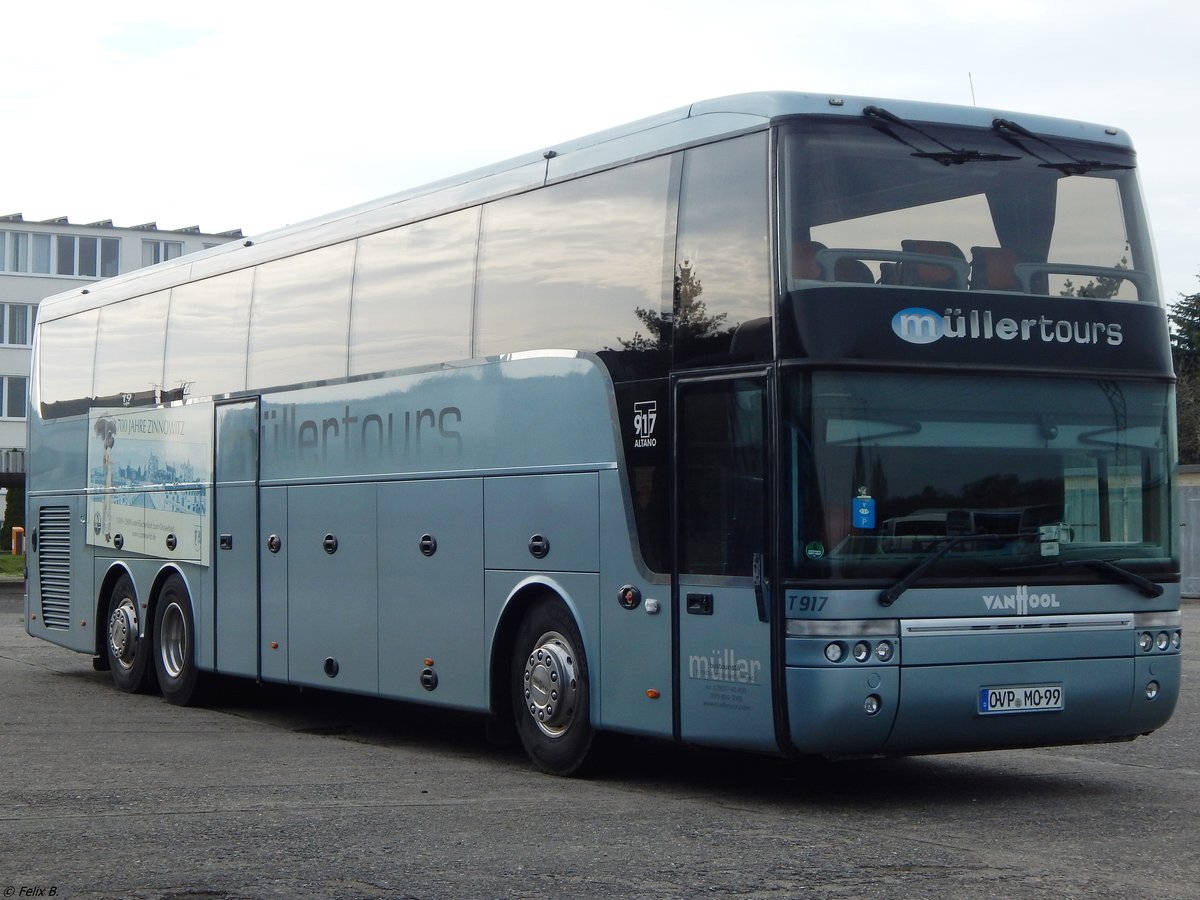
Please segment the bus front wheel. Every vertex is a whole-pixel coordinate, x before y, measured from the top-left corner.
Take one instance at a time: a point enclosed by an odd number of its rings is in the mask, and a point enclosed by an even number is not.
[[[550,774],[569,775],[576,773],[587,759],[594,737],[590,716],[587,666],[580,633],[570,613],[557,599],[546,597],[535,602],[517,628],[512,666],[512,694],[515,722],[522,744],[536,767]]]
[[[160,690],[166,700],[173,704],[184,706],[197,702],[200,696],[201,676],[195,665],[194,616],[187,590],[180,576],[173,574],[164,582],[156,607],[154,635],[155,639],[155,666]]]
[[[143,690],[147,685],[151,669],[148,663],[150,655],[149,636],[142,633],[142,613],[131,578],[123,574],[117,579],[109,593],[107,606],[108,614],[106,632],[106,655],[113,682],[120,690],[131,693]]]

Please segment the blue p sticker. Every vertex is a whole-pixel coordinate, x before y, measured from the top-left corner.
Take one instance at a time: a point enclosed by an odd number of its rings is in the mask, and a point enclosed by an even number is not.
[[[875,529],[875,500],[868,496],[860,496],[853,499],[852,504],[852,527],[859,529]]]

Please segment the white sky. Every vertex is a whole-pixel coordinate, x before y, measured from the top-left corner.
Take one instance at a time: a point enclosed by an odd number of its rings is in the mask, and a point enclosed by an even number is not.
[[[1200,183],[1196,151],[1200,130],[1200,65],[1194,52],[1200,6],[1190,0],[1005,0],[1001,3],[970,0],[608,0],[592,4],[453,0],[298,3],[58,0],[4,5],[0,30],[0,214],[21,212],[29,221],[66,215],[77,224],[109,218],[120,227],[155,221],[162,227],[258,233],[708,97],[753,90],[789,90],[971,104],[1007,111],[1046,114],[1116,125],[1133,134],[1168,300],[1200,290]]]

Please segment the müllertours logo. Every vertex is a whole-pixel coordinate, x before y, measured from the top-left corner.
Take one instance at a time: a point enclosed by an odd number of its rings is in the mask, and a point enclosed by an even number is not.
[[[1069,344],[1120,346],[1123,340],[1121,324],[1051,318],[1044,315],[1034,318],[996,317],[991,310],[964,310],[960,308],[948,308],[942,313],[919,307],[909,307],[898,312],[892,317],[891,326],[896,336],[909,343],[921,345],[944,339],[991,340]]]

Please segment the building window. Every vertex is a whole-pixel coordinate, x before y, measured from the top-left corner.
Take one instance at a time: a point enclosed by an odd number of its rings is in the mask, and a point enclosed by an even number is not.
[[[100,272],[101,277],[112,277],[119,274],[119,239],[111,238],[101,239]]]
[[[6,234],[0,234],[0,270],[21,273],[51,274],[51,262],[52,236],[48,234],[17,232],[10,232]]]
[[[29,234],[20,232],[9,232],[5,269],[12,272],[29,272],[28,263]]]
[[[150,266],[168,260],[175,259],[182,255],[183,242],[143,240],[142,245],[142,266]]]
[[[32,334],[36,313],[36,306],[24,304],[0,304],[0,328],[3,328],[3,340],[4,344],[27,346],[32,344]]]
[[[76,274],[76,240],[74,236],[58,235],[57,242],[56,274],[72,276]]]
[[[30,271],[36,273],[47,274],[51,273],[51,235],[36,233],[30,236],[32,253]]]
[[[98,271],[97,262],[97,238],[78,238],[78,253],[77,257],[78,265],[76,275],[95,277]]]
[[[120,274],[120,238],[77,237],[68,235],[56,235],[54,242],[55,258],[52,272],[59,275],[82,277],[110,277]],[[45,235],[48,243],[51,236]]]
[[[10,231],[0,233],[0,270],[17,273],[52,274],[76,277],[111,277],[120,273],[120,238],[100,238]]]
[[[0,414],[5,418],[25,418],[27,413],[27,400],[28,378],[24,376],[5,376],[0,379],[2,386],[0,393],[0,403],[4,404]]]

